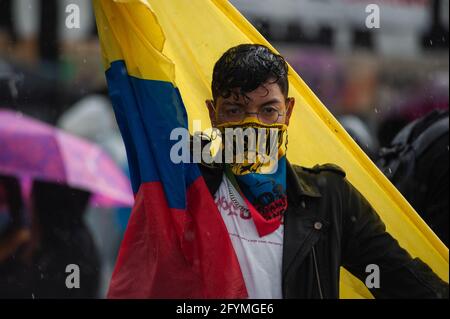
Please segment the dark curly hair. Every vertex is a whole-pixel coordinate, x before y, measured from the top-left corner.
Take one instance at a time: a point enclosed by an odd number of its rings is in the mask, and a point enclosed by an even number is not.
[[[286,98],[288,94],[288,65],[282,56],[272,52],[267,46],[256,44],[241,44],[227,50],[216,63],[213,70],[212,89],[212,93],[214,101],[219,97],[227,98],[235,93],[237,99],[241,95],[244,99],[248,99],[247,93],[251,92],[269,80],[274,80],[270,83],[277,83]]]

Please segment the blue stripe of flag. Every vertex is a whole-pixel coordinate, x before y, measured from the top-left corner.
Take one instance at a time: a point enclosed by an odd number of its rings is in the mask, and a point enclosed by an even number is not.
[[[112,102],[116,117],[126,148],[133,190],[136,194],[142,182],[162,182],[170,208],[186,209],[186,190],[192,182],[200,176],[200,172],[196,164],[174,164],[170,159],[170,148],[177,142],[169,139],[172,129],[179,127],[187,128],[187,114],[178,89],[169,82],[141,79],[128,75],[124,61],[114,61],[106,72],[109,94]]]

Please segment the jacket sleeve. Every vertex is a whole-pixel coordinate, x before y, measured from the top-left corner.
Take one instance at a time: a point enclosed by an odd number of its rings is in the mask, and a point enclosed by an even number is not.
[[[423,262],[418,258],[412,258],[407,251],[400,247],[397,241],[387,232],[384,224],[378,215],[364,197],[344,178],[342,187],[344,191],[343,202],[343,237],[342,262],[343,266],[364,283],[369,282],[369,289],[376,298],[448,298],[448,284],[442,280]],[[379,270],[379,281],[374,277],[377,270],[376,265]],[[372,274],[372,277],[367,277]]]

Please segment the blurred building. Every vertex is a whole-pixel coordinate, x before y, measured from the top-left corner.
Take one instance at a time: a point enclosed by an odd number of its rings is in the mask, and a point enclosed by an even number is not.
[[[260,0],[256,6],[254,1],[232,0],[232,2],[253,24],[286,58],[293,68],[297,71],[329,109],[337,116],[353,114],[361,118],[380,141],[381,145],[386,145],[398,130],[409,121],[425,114],[435,108],[448,108],[449,45],[449,1],[442,0]],[[373,4],[377,5],[379,12],[379,28],[367,28],[366,20],[372,11],[366,11]]]
[[[268,39],[276,41],[295,42],[299,44],[312,45],[317,44],[327,46],[339,52],[350,52],[359,47],[367,47],[382,55],[418,56],[424,49],[433,47],[448,48],[449,12],[449,2],[444,0],[320,0],[260,0],[256,6],[255,1],[239,0],[230,1],[255,24]],[[369,10],[373,4],[379,7],[379,28],[369,29],[366,25],[366,21],[371,11]]]
[[[105,83],[100,53],[96,36],[96,29],[91,0],[0,0],[0,61],[9,64],[16,74],[16,86],[19,92],[18,97],[12,102],[6,99],[8,92],[0,91],[0,106],[18,109],[48,122],[55,123],[60,115],[73,103],[92,91],[104,91]],[[68,5],[76,5],[79,10],[80,23],[78,28],[69,28],[65,25],[70,12]]]

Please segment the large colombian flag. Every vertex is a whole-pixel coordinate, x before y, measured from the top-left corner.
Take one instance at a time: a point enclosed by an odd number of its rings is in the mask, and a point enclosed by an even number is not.
[[[247,297],[239,265],[223,223],[196,164],[173,164],[168,156],[173,142],[168,139],[173,128],[190,126],[193,120],[201,120],[205,129],[209,122],[204,100],[211,96],[210,85],[214,62],[230,47],[242,43],[259,43],[271,46],[240,14],[227,0],[93,0],[109,90],[118,123],[126,146],[136,200],[133,211],[119,254],[109,290],[108,297],[173,298],[231,298]],[[290,145],[294,145],[287,154],[291,162],[309,166],[319,163],[334,162],[345,169],[349,179],[366,197],[382,218],[388,230],[412,255],[422,258],[442,278],[448,282],[448,250],[411,207],[354,142],[296,73],[290,68],[290,95],[296,98],[297,103],[289,129]],[[343,269],[341,280],[341,298],[372,298],[363,284]]]

